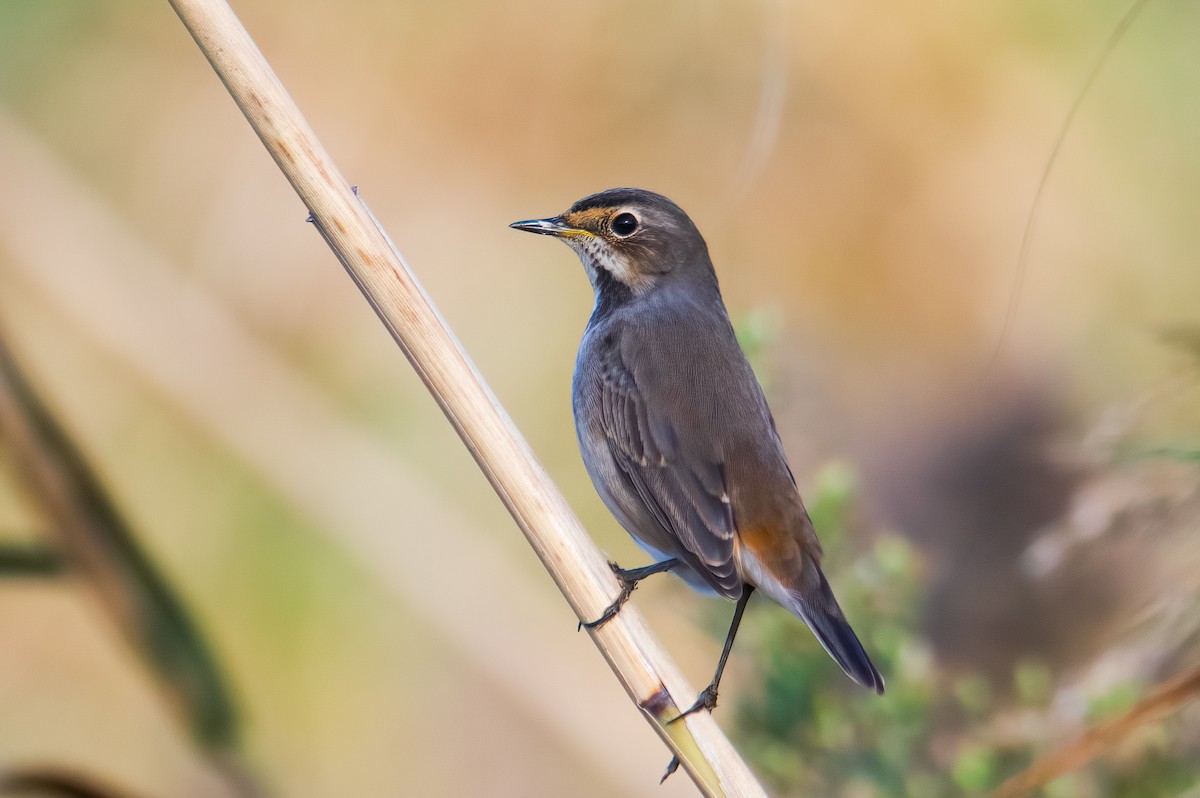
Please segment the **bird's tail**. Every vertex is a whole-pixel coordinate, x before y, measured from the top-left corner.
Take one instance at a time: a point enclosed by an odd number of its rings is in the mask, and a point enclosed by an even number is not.
[[[787,589],[788,602],[781,602],[808,625],[825,649],[850,678],[861,685],[880,694],[884,693],[884,679],[871,661],[855,633],[845,618],[824,575],[816,564],[810,561],[806,563],[798,587]]]

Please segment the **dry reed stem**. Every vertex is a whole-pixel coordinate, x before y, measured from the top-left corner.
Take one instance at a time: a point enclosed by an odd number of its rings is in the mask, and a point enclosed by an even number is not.
[[[1037,761],[1023,771],[1008,779],[990,794],[989,798],[1016,798],[1027,795],[1062,775],[1078,770],[1093,759],[1118,745],[1139,727],[1163,716],[1200,695],[1200,666],[1166,681],[1123,714],[1096,726],[1065,747]]]
[[[228,5],[217,0],[172,0],[172,5],[311,214],[313,222],[404,351],[580,618],[596,617],[617,592],[617,585],[603,558],[486,386],[393,246],[346,183]],[[627,611],[591,635],[627,691],[705,795],[764,796],[761,787],[708,715],[703,714],[669,726],[664,723],[692,701],[692,691],[644,627],[638,615]]]

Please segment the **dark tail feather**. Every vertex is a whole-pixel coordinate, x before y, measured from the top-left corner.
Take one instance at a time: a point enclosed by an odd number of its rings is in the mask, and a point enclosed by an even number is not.
[[[884,692],[884,680],[871,661],[855,633],[845,618],[828,583],[820,569],[814,566],[806,569],[804,581],[809,583],[802,592],[789,591],[796,600],[790,609],[800,617],[809,626],[825,649],[844,671],[857,683],[880,694]],[[811,571],[815,571],[816,579],[812,579]]]

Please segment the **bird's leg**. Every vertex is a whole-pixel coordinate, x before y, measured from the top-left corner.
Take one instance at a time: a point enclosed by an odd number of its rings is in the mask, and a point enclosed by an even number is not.
[[[675,557],[644,567],[632,569],[621,569],[614,561],[609,564],[621,586],[619,595],[614,602],[608,606],[599,618],[590,622],[580,622],[579,628],[595,629],[602,626],[616,616],[637,586],[640,581],[655,574],[668,571],[680,565],[681,561]]]
[[[731,652],[734,641],[746,607],[755,586],[748,584],[744,585],[743,592],[737,603],[721,656],[718,663],[712,682],[701,692],[693,705],[668,723],[674,723],[702,709],[711,710],[717,706],[718,688],[727,660]]]

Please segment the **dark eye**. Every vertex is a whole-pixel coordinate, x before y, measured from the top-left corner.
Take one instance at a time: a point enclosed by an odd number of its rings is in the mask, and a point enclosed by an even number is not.
[[[625,212],[617,215],[611,222],[611,228],[614,234],[621,237],[627,237],[633,234],[638,228],[638,219],[631,213]]]

